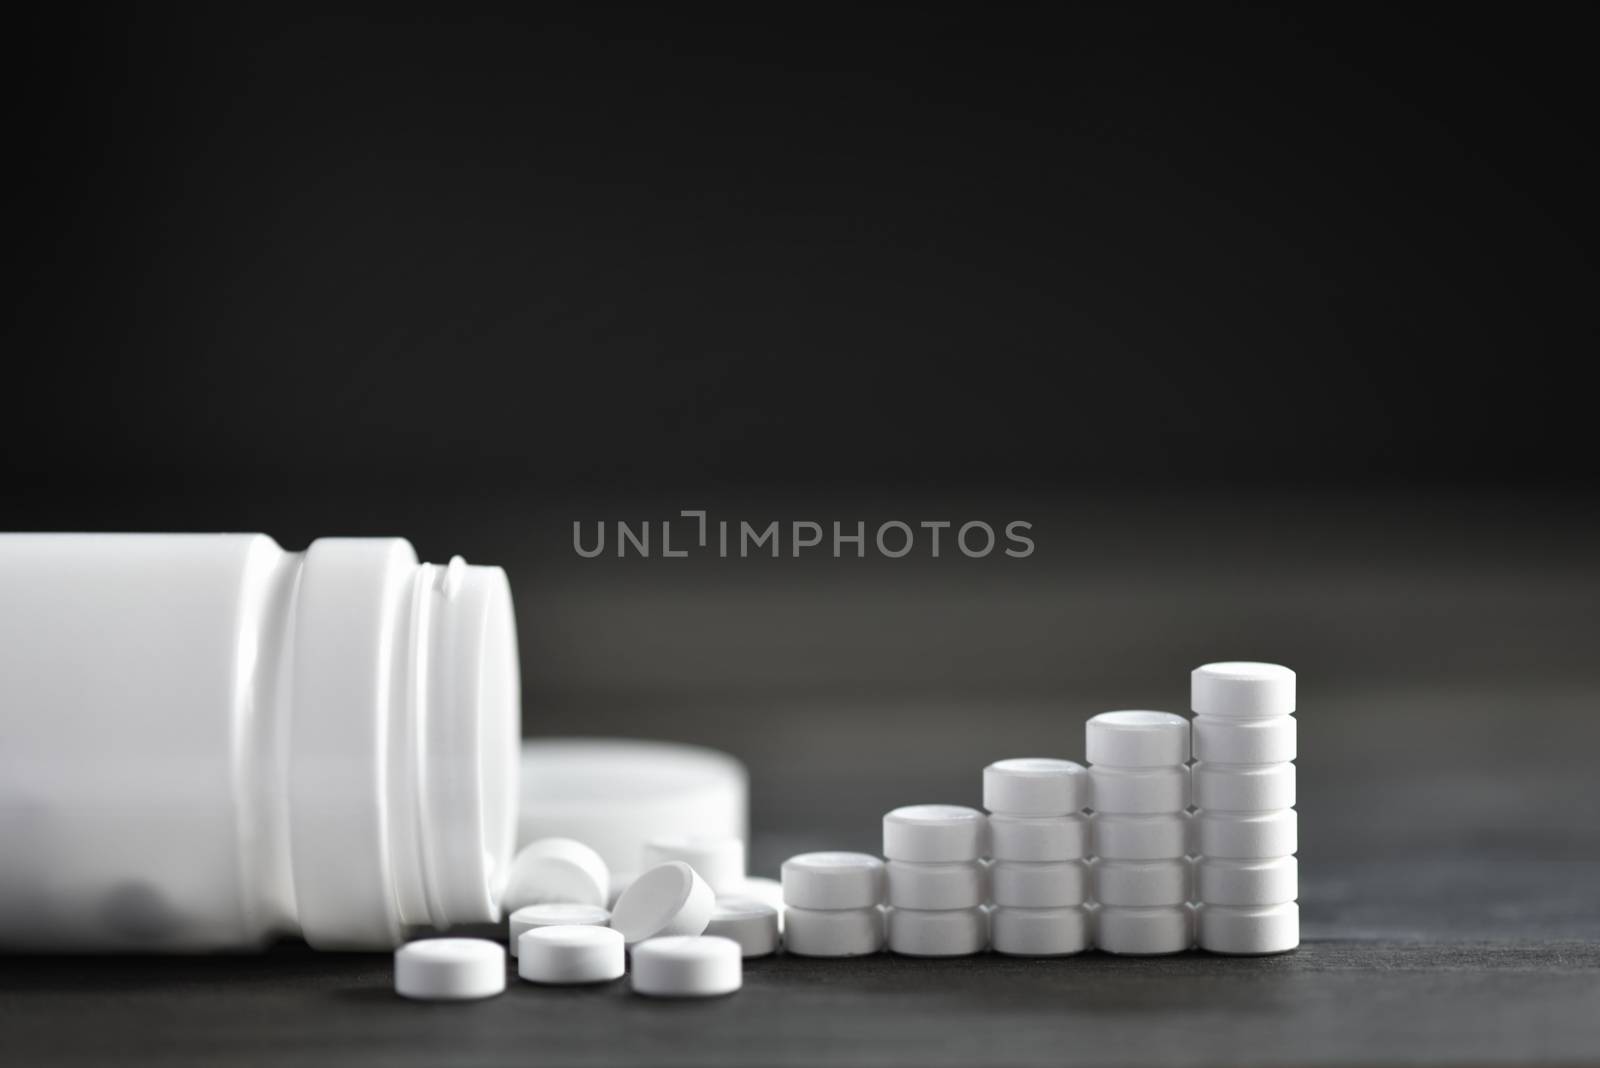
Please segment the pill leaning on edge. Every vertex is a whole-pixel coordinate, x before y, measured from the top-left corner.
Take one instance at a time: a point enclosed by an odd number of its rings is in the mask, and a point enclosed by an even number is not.
[[[574,903],[604,906],[609,898],[610,874],[605,862],[596,851],[576,840],[564,838],[545,838],[531,842],[520,850],[511,861],[501,907],[510,912],[528,905],[548,903]]]
[[[715,896],[709,885],[687,864],[680,861],[672,861],[657,866],[639,875],[617,900],[611,915],[611,927],[621,932],[629,946],[654,937],[700,935],[709,923],[714,908]]]
[[[506,952],[499,944],[485,939],[465,938],[437,938],[413,941],[398,948],[394,955],[394,983],[396,993],[404,997],[421,1000],[470,1000],[493,996],[504,992],[506,977]]]

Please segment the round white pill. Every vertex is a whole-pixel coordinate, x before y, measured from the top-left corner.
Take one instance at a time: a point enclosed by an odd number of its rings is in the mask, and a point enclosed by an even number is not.
[[[579,984],[610,981],[621,977],[625,970],[625,940],[617,930],[589,925],[539,927],[528,930],[519,938],[518,971],[522,979],[544,984]]]
[[[780,938],[779,911],[768,903],[751,898],[718,897],[705,933],[710,936],[727,938],[739,944],[742,956],[747,958],[770,955],[777,950]]]
[[[1264,906],[1293,902],[1298,896],[1298,861],[1294,855],[1256,860],[1233,860],[1215,857],[1201,857],[1196,866],[1196,897],[1203,902],[1226,906]]]
[[[513,957],[517,955],[520,936],[528,930],[553,926],[571,926],[575,925],[605,927],[609,925],[610,911],[598,906],[575,904],[544,904],[525,906],[513,912],[508,920],[509,932],[508,947]]]
[[[994,859],[1027,862],[1044,862],[1082,859],[1090,855],[1090,819],[1080,815],[1045,817],[1025,817],[995,814],[989,817],[990,854]]]
[[[785,950],[792,954],[811,957],[841,957],[865,955],[878,952],[882,948],[884,936],[883,910],[878,907],[821,910],[787,906],[784,913],[783,937]]]
[[[1204,762],[1195,764],[1192,770],[1194,804],[1201,809],[1223,811],[1256,812],[1292,807],[1295,803],[1295,765],[1289,762],[1253,765],[1234,765]]]
[[[891,860],[887,865],[887,901],[891,906],[915,909],[956,909],[976,907],[985,901],[986,871],[977,861],[942,864],[920,864]]]
[[[1129,768],[1157,768],[1186,764],[1190,755],[1190,726],[1187,718],[1167,712],[1140,710],[1102,712],[1086,722],[1086,757],[1091,765],[1107,765]]]
[[[680,861],[673,861],[656,866],[639,875],[617,901],[611,916],[611,927],[621,932],[629,945],[660,936],[692,936],[701,934],[709,922],[715,905],[715,896],[708,884],[688,865]]]
[[[483,939],[465,938],[438,938],[413,941],[398,948],[394,953],[395,992],[404,997],[423,1000],[470,1000],[497,995],[504,991],[506,982],[506,952],[498,943]]]
[[[1106,952],[1129,955],[1156,955],[1184,952],[1193,944],[1192,915],[1186,904],[1168,907],[1134,908],[1102,906],[1096,910],[1095,945]]]
[[[977,860],[984,851],[986,821],[983,813],[969,807],[938,804],[923,804],[894,809],[883,817],[883,838],[884,856],[892,860],[932,863]]]
[[[1184,857],[1188,851],[1189,821],[1185,815],[1175,814],[1148,816],[1096,815],[1091,823],[1096,855],[1102,858],[1125,860],[1169,859]]]
[[[1001,908],[993,909],[990,916],[992,948],[999,953],[1017,956],[1057,956],[1078,953],[1088,948],[1090,941],[1089,915],[1086,909],[1078,907],[1042,909]]]
[[[1297,851],[1297,814],[1292,808],[1262,813],[1198,812],[1195,817],[1196,832],[1195,836],[1196,852],[1202,856],[1235,859],[1264,859],[1290,855]]]
[[[742,984],[742,959],[739,945],[730,939],[711,936],[671,936],[648,939],[632,948],[632,987],[636,993],[658,997],[708,997],[725,995],[737,991]]]
[[[1198,716],[1193,722],[1194,759],[1207,762],[1247,764],[1274,763],[1295,760],[1297,753],[1297,720],[1292,716],[1279,716],[1262,719],[1226,719],[1213,716]]]
[[[1200,948],[1217,953],[1241,955],[1254,955],[1280,953],[1296,948],[1299,943],[1299,912],[1297,903],[1290,902],[1262,907],[1237,907],[1203,904],[1198,911],[1198,939]]]
[[[1085,768],[1072,761],[1049,758],[1014,758],[995,762],[983,770],[983,804],[990,812],[1026,816],[1060,816],[1076,813],[1088,806],[1089,781]]]
[[[891,908],[887,910],[887,944],[891,951],[902,955],[932,957],[971,955],[986,948],[988,938],[988,914],[981,908],[953,910],[919,910]]]
[[[1026,863],[998,861],[989,868],[993,902],[996,906],[1022,908],[1051,908],[1081,906],[1088,897],[1088,875],[1086,863],[1079,861],[1044,863]]]
[[[861,853],[835,851],[800,854],[785,860],[781,868],[783,901],[787,905],[807,909],[827,910],[875,907],[883,900],[885,879],[884,862],[877,857]]]
[[[581,842],[565,838],[545,838],[531,842],[517,853],[510,866],[501,905],[508,913],[532,904],[555,903],[573,903],[604,906],[609,895],[609,870],[599,854]]]
[[[1093,765],[1090,770],[1093,782],[1095,812],[1100,813],[1138,815],[1182,812],[1189,806],[1189,769],[1182,765],[1163,768],[1128,769],[1104,765]]]
[[[1204,665],[1191,672],[1191,710],[1200,715],[1249,719],[1288,715],[1296,711],[1296,675],[1290,668],[1275,664],[1248,662],[1223,662]]]
[[[1104,905],[1128,907],[1176,906],[1189,901],[1190,867],[1186,859],[1140,861],[1102,860],[1095,863],[1093,871],[1094,899]]]
[[[746,875],[745,843],[740,838],[728,836],[667,835],[649,839],[643,850],[643,868],[647,869],[669,861],[681,861],[688,864],[719,894],[733,894],[739,891]]]

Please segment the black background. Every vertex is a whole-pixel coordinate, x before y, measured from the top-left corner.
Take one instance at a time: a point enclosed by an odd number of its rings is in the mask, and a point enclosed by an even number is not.
[[[1592,755],[1600,745],[1600,450],[1594,443],[1596,84],[1587,27],[1564,8],[1361,7],[757,8],[726,14],[660,5],[469,18],[418,9],[342,18],[230,6],[205,13],[49,11],[14,15],[5,94],[11,284],[0,385],[0,529],[264,530],[292,549],[324,534],[408,535],[424,557],[504,564],[517,594],[528,733],[645,734],[730,749],[751,766],[756,871],[806,847],[876,848],[877,815],[910,800],[975,802],[982,763],[1028,752],[1080,758],[1082,718],[1110,707],[1185,708],[1189,667],[1218,658],[1281,660],[1301,672],[1302,950],[1275,961],[1080,962],[1048,974],[988,957],[945,969],[886,959],[851,974],[779,959],[707,1022],[624,998],[543,1000],[523,989],[478,1010],[473,1055],[492,1062],[561,1017],[583,1029],[539,1033],[556,1060],[1055,1062],[1066,1043],[1105,1062],[1596,1058],[1600,868]],[[27,963],[3,971],[5,1031],[33,1061],[87,1012],[104,1022],[56,1049],[96,1059],[131,1048],[207,1062],[266,1050],[427,1062],[464,1032],[390,1001],[383,960],[294,956],[258,962]],[[570,546],[573,522],[669,520],[688,507],[733,521],[1029,520],[1038,549],[1030,558],[579,559]]]
[[[716,16],[658,7],[539,11],[519,18],[312,18],[230,5],[207,14],[24,15],[11,44],[11,248],[20,274],[7,333],[12,404],[2,430],[9,482],[127,494],[209,477],[234,488],[421,490],[437,479],[495,494],[566,488],[923,484],[1046,487],[1114,482],[1562,483],[1594,476],[1589,397],[1568,376],[1595,351],[1592,66],[1584,33],[1557,12],[1206,6],[933,11],[807,7]]]

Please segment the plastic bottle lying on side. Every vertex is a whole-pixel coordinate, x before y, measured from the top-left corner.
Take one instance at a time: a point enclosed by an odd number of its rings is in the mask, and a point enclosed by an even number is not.
[[[286,552],[265,535],[10,534],[0,536],[0,944],[7,950],[187,952],[256,947],[279,935],[300,935],[318,949],[372,949],[396,946],[410,927],[498,920],[498,893],[514,844],[520,699],[516,635],[509,585],[499,567],[421,564],[405,539],[320,539],[301,553]]]

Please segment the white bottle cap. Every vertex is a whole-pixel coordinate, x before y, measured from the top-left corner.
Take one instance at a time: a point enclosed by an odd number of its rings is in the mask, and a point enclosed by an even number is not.
[[[657,997],[707,997],[724,995],[737,991],[742,984],[742,959],[739,944],[727,938],[700,936],[669,936],[649,939],[635,946],[632,952],[632,983],[634,992]]]
[[[642,868],[649,868],[668,861],[677,860],[689,864],[719,894],[730,894],[738,892],[745,878],[745,843],[739,837],[672,834],[654,837],[644,845]]]
[[[1217,953],[1244,955],[1280,953],[1296,948],[1299,943],[1299,912],[1297,904],[1290,902],[1265,907],[1243,908],[1204,904],[1199,908],[1198,937],[1200,948]]]
[[[688,865],[678,860],[652,868],[638,876],[617,900],[611,916],[611,927],[621,932],[629,945],[662,936],[696,936],[705,930],[714,908],[715,896],[708,884]]]
[[[747,839],[748,775],[742,763],[728,754],[697,746],[669,742],[611,738],[534,738],[522,742],[517,841],[523,843],[550,836],[570,837],[587,843],[603,856],[617,882],[625,883],[638,873],[644,843],[658,836],[686,831]]]
[[[1087,949],[1090,942],[1090,926],[1088,910],[1080,907],[1037,909],[1002,908],[993,909],[990,916],[992,948],[999,953],[1017,956],[1057,956],[1077,953]]]
[[[787,953],[810,957],[842,957],[872,954],[881,951],[884,937],[884,911],[878,907],[843,909],[810,909],[791,905],[784,909],[783,944]]]
[[[508,948],[512,956],[517,956],[520,936],[530,930],[543,927],[580,925],[602,927],[609,926],[610,912],[598,906],[575,904],[556,903],[525,906],[512,913],[508,920],[509,932]]]
[[[1182,858],[1188,853],[1189,822],[1186,816],[1179,814],[1148,816],[1096,815],[1092,822],[1094,854],[1101,858],[1135,860]]]
[[[768,903],[751,898],[733,897],[719,897],[716,901],[712,916],[705,933],[710,936],[727,938],[739,944],[742,956],[748,958],[770,955],[778,949],[780,935],[779,911]]]
[[[994,859],[1024,862],[1046,862],[1083,859],[1090,855],[1090,821],[1086,816],[1074,815],[1043,817],[1027,817],[996,814],[989,817],[990,854]]]
[[[883,853],[889,859],[928,863],[976,860],[983,854],[986,822],[983,813],[969,807],[938,804],[925,804],[896,808],[883,817]]]
[[[1289,855],[1297,852],[1297,814],[1292,808],[1263,813],[1198,812],[1195,817],[1196,831],[1195,838],[1196,852],[1202,856],[1232,859],[1266,859]]]
[[[1127,861],[1101,859],[1093,866],[1094,899],[1102,905],[1125,907],[1146,907],[1182,905],[1190,899],[1190,865],[1186,859]]]
[[[1086,757],[1090,764],[1132,768],[1148,768],[1181,765],[1188,761],[1190,753],[1190,724],[1185,717],[1162,711],[1127,710],[1100,713],[1086,722]]]
[[[511,912],[528,905],[551,903],[572,903],[602,906],[607,902],[609,890],[609,870],[597,852],[580,842],[565,838],[546,838],[529,843],[518,852],[512,861],[502,897],[503,908]]]
[[[884,899],[884,863],[878,858],[867,854],[847,852],[817,852],[794,856],[784,862],[781,869],[783,900],[787,905],[808,909],[824,910],[875,907]]]
[[[1185,904],[1167,907],[1133,908],[1102,906],[1095,911],[1095,943],[1098,948],[1110,953],[1132,955],[1157,955],[1184,952],[1193,944],[1193,915]]]
[[[1148,815],[1184,812],[1189,804],[1189,768],[1184,765],[1156,768],[1125,768],[1096,764],[1090,768],[1094,789],[1094,807],[1096,812],[1121,815]]]
[[[625,944],[622,934],[612,929],[587,925],[541,927],[526,931],[519,939],[519,976],[528,981],[550,984],[578,984],[610,981],[621,977],[625,970]]]
[[[1295,764],[1288,762],[1252,765],[1233,765],[1202,762],[1194,765],[1192,770],[1194,802],[1197,807],[1207,810],[1247,812],[1258,812],[1293,807],[1296,799],[1296,779]]]
[[[936,910],[969,908],[983,904],[986,898],[986,871],[978,861],[935,864],[921,864],[890,860],[886,867],[888,904],[895,907]]]
[[[1296,754],[1297,719],[1293,716],[1280,716],[1262,719],[1231,720],[1213,716],[1197,716],[1193,722],[1193,743],[1195,759],[1200,761],[1243,764],[1274,763],[1295,760]]]
[[[465,938],[438,938],[413,941],[398,948],[394,953],[395,993],[408,998],[427,1000],[466,1000],[494,996],[504,991],[506,980],[506,952],[498,943],[483,939]]]
[[[1196,867],[1196,896],[1202,903],[1229,906],[1262,906],[1288,903],[1298,898],[1298,862],[1294,855],[1258,860],[1232,860],[1214,857],[1202,857]]]
[[[1199,715],[1238,718],[1261,718],[1288,715],[1296,711],[1296,676],[1294,671],[1281,665],[1250,662],[1223,662],[1210,664],[1194,669],[1191,674],[1191,709]]]
[[[982,908],[951,910],[917,910],[892,908],[887,911],[888,947],[893,952],[904,955],[934,957],[971,955],[982,951],[988,943],[988,916]]]
[[[983,770],[983,804],[990,812],[1026,816],[1055,816],[1076,813],[1088,806],[1089,784],[1085,768],[1072,761],[1049,758],[1014,758],[994,762]]]
[[[1049,909],[1082,906],[1088,897],[1088,868],[1082,860],[1050,863],[1023,863],[997,860],[990,868],[993,904],[1004,907]]]

